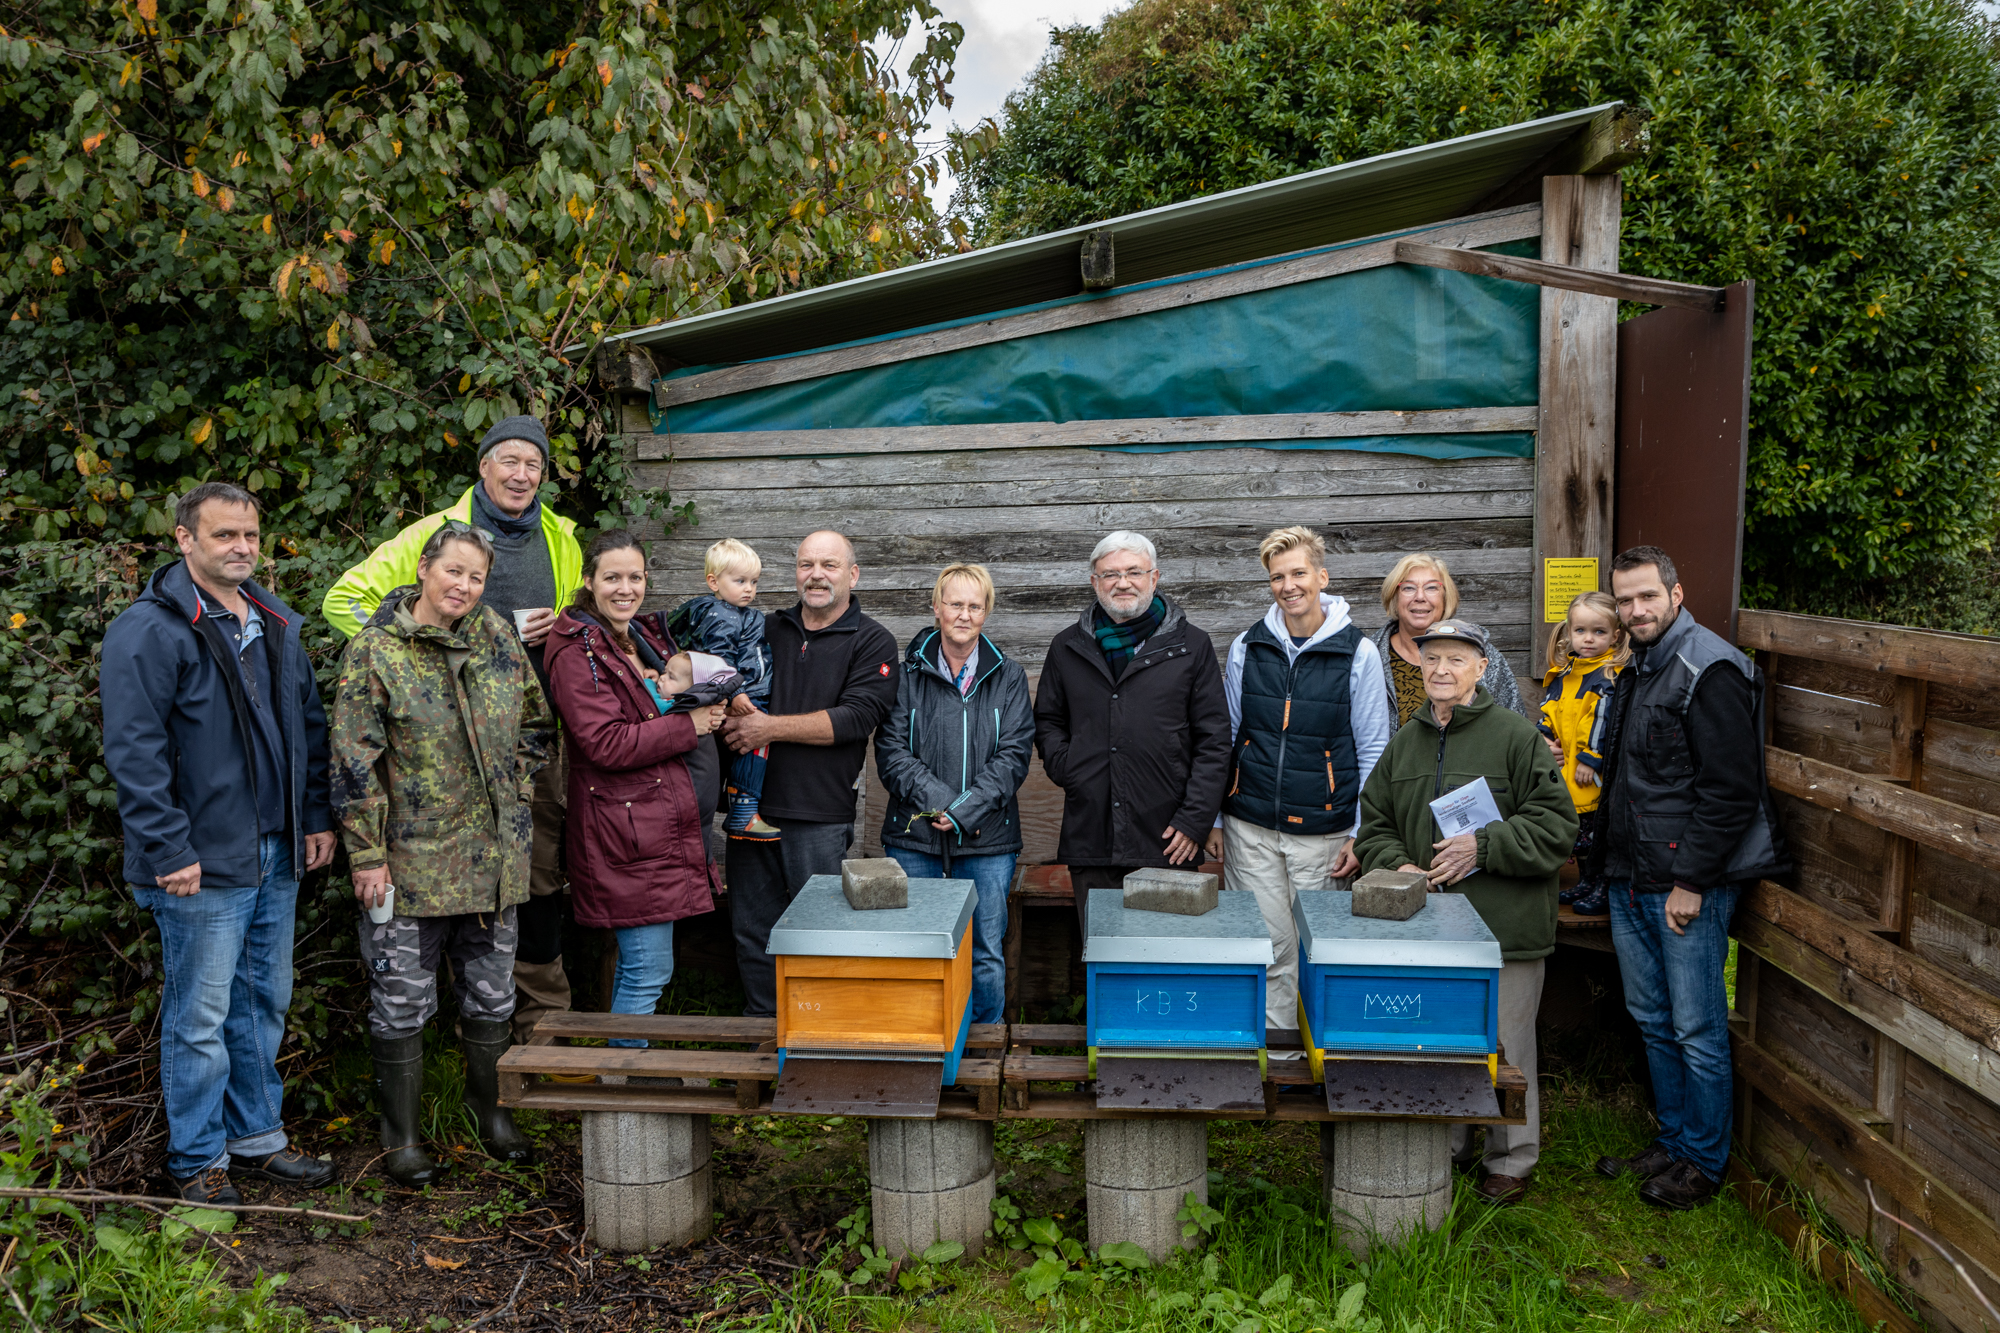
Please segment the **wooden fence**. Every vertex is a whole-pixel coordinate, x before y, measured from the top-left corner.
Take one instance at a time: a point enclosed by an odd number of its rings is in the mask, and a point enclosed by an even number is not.
[[[1867,1238],[1889,1274],[1910,1288],[1933,1328],[1993,1329],[1950,1262],[1955,1259],[1992,1298],[2000,1298],[2000,640],[1759,611],[1744,611],[1737,640],[1759,654],[1768,679],[1768,767],[1797,868],[1791,888],[1765,883],[1744,898],[1737,915],[1736,1043],[1738,1143],[1758,1172],[1788,1178],[1807,1191],[1851,1236]],[[1943,1242],[1948,1256],[1868,1210],[1867,1182],[1885,1208]],[[1867,1318],[1910,1326],[1869,1291],[1856,1294]]]

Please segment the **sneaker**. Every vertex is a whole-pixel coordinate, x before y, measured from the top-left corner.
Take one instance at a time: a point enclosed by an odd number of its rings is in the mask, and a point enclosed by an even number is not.
[[[1635,1156],[1627,1158],[1604,1156],[1598,1159],[1595,1168],[1600,1174],[1613,1179],[1630,1174],[1647,1180],[1666,1171],[1673,1163],[1673,1159],[1659,1143],[1655,1142]]]
[[[780,833],[780,829],[768,823],[759,816],[753,816],[743,831],[754,836],[776,836]]]
[[[1602,883],[1589,884],[1570,904],[1572,912],[1578,916],[1598,917],[1609,915],[1609,895],[1607,886]]]
[[[227,1171],[220,1167],[211,1167],[186,1178],[169,1175],[178,1197],[191,1204],[202,1206],[229,1206],[242,1205],[243,1199],[231,1181]]]
[[[333,1163],[309,1156],[293,1147],[288,1146],[281,1151],[260,1157],[231,1156],[231,1170],[246,1177],[308,1189],[318,1189],[332,1183],[337,1173]]]
[[[1648,1181],[1639,1191],[1639,1197],[1651,1205],[1677,1211],[1692,1210],[1710,1202],[1719,1189],[1719,1183],[1693,1164],[1685,1161],[1674,1161],[1671,1166]]]

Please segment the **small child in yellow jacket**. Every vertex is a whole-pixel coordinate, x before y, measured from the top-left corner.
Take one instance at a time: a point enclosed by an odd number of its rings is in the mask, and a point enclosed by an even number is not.
[[[1610,719],[1609,704],[1618,673],[1632,657],[1627,635],[1617,618],[1615,601],[1605,592],[1592,591],[1576,595],[1550,638],[1544,693],[1538,727],[1559,764],[1582,822],[1574,853],[1579,867],[1586,865],[1598,822],[1594,815],[1601,800],[1600,775],[1604,762],[1605,733]],[[1582,880],[1560,896],[1579,915],[1607,915],[1608,896],[1602,885]]]

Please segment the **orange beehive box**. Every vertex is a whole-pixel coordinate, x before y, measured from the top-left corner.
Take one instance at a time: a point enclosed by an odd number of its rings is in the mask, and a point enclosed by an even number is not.
[[[847,905],[838,876],[814,876],[801,891],[773,929],[766,949],[775,957],[778,1049],[872,1053],[891,1052],[942,1056],[949,1067],[943,1082],[951,1083],[968,1031],[971,978],[971,917],[977,894],[970,880],[910,880],[908,908],[858,911]]]

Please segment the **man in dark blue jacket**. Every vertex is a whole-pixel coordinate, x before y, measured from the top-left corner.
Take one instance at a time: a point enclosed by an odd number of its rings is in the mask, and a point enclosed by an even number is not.
[[[213,482],[194,487],[176,506],[176,539],[184,559],[159,571],[106,632],[100,661],[106,762],[117,784],[125,839],[125,877],[161,929],[163,974],[161,1078],[169,1126],[168,1168],[180,1196],[194,1203],[240,1203],[229,1173],[315,1188],[332,1182],[333,1167],[290,1148],[281,1122],[283,1083],[274,1066],[291,996],[294,911],[299,877],[332,861],[328,732],[311,665],[300,643],[300,616],[252,580],[259,554],[258,502],[238,486]]]

